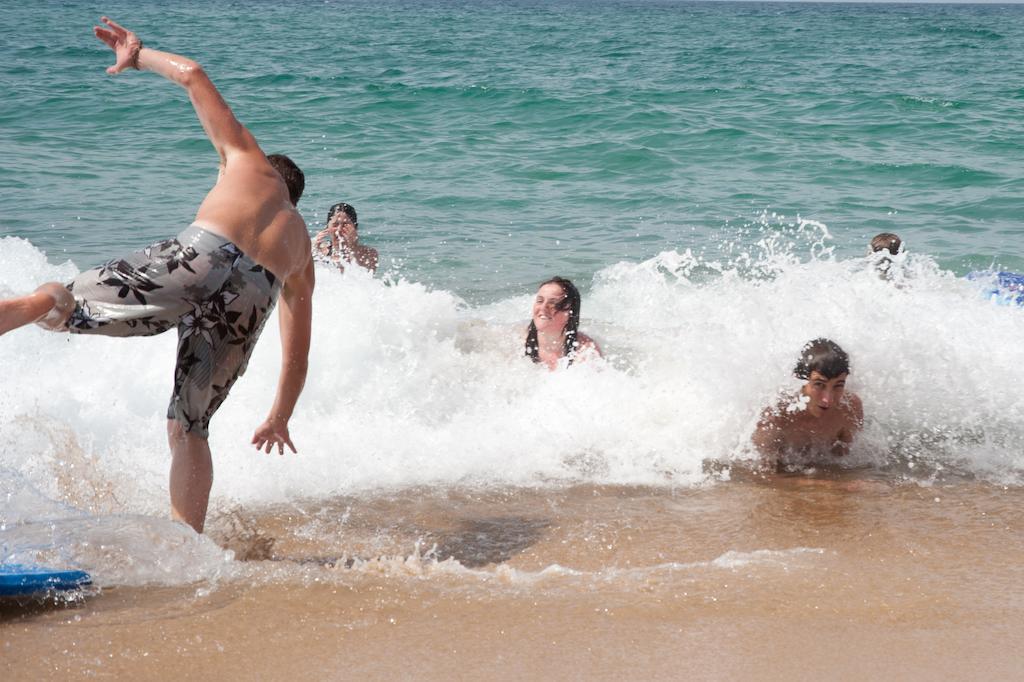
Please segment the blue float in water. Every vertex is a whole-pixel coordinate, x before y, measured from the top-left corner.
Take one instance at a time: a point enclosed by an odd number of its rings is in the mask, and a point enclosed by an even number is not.
[[[25,596],[37,595],[42,593],[74,590],[91,584],[91,578],[87,572],[76,570],[60,570],[39,566],[31,566],[20,564],[0,564],[0,597]]]
[[[976,281],[985,285],[983,292],[986,298],[998,304],[1024,306],[1024,274],[1009,272],[976,271],[965,275],[968,280]]]

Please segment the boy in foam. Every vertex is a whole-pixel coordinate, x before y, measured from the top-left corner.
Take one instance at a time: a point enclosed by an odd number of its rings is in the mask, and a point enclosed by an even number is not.
[[[903,252],[902,242],[899,236],[893,233],[880,233],[871,239],[868,254],[882,279],[891,279],[895,272],[893,259]]]
[[[834,341],[820,337],[803,346],[793,374],[804,382],[796,401],[784,400],[764,410],[752,438],[754,444],[772,466],[799,463],[821,462],[831,457],[846,455],[857,432],[863,426],[863,408],[858,396],[845,390],[845,383],[850,372],[848,355]]]
[[[310,337],[314,273],[309,236],[295,206],[305,186],[302,172],[286,156],[265,156],[251,133],[241,125],[200,66],[187,58],[144,47],[136,35],[103,16],[107,28],[95,27],[94,34],[115,52],[116,62],[107,71],[113,75],[129,69],[152,71],[183,87],[220,159],[219,179],[200,205],[193,224],[177,236],[80,274],[69,284],[47,283],[29,295],[0,302],[0,334],[35,321],[49,330],[121,336],[152,335],[178,327],[178,348],[173,391],[167,414],[168,439],[172,455],[169,486],[172,516],[189,524],[199,533],[203,530],[212,480],[212,459],[207,440],[209,421],[244,368],[265,322],[280,295],[280,322],[283,358],[277,391],[269,416],[256,430],[251,442],[269,453],[275,445],[282,455],[285,444],[294,452],[287,425],[305,381]]]

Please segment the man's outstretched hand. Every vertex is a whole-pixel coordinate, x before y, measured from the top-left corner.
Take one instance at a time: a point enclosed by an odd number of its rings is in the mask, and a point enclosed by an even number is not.
[[[112,75],[117,74],[126,69],[138,69],[138,63],[139,53],[142,47],[142,43],[134,32],[129,31],[104,15],[100,20],[110,28],[94,27],[94,34],[115,52],[116,59],[114,65],[106,69],[107,73]]]
[[[276,444],[279,455],[284,455],[284,445],[288,446],[294,454],[298,452],[291,441],[286,422],[272,419],[268,419],[257,428],[251,441],[257,449],[270,453]]]

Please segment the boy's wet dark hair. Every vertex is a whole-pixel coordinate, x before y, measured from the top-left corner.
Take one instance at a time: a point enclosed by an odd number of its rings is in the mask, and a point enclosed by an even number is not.
[[[570,280],[557,276],[539,284],[538,289],[549,284],[556,284],[560,286],[566,297],[558,304],[558,310],[569,310],[569,316],[564,331],[564,340],[563,353],[572,363],[572,355],[578,346],[577,335],[580,317],[581,297],[579,291]],[[540,363],[538,333],[535,323],[531,320],[525,341],[524,354],[532,359],[536,363]]]
[[[266,157],[270,163],[279,174],[285,182],[288,189],[290,201],[296,206],[303,193],[305,182],[303,173],[293,161],[288,157],[282,154],[271,154]]]
[[[881,233],[872,238],[870,245],[872,253],[883,251],[887,251],[892,255],[897,255],[901,248],[902,243],[900,237],[893,233]]]
[[[794,370],[794,375],[799,379],[808,380],[812,372],[817,372],[828,379],[832,379],[850,371],[848,355],[837,343],[825,338],[818,338],[804,345]]]
[[[356,227],[358,227],[358,220],[356,210],[348,203],[340,202],[330,207],[327,216],[327,223],[329,223],[336,213],[341,212],[345,213]]]

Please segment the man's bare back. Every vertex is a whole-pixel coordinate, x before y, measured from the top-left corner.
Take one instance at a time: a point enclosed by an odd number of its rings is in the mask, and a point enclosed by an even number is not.
[[[230,240],[255,261],[285,281],[293,274],[305,267],[310,260],[310,242],[305,223],[290,200],[287,188],[280,175],[271,165],[261,151],[257,148],[229,157],[216,184],[207,195],[197,211],[195,223]]]

